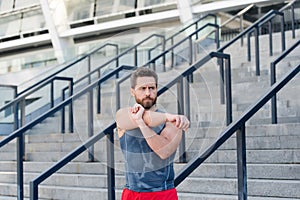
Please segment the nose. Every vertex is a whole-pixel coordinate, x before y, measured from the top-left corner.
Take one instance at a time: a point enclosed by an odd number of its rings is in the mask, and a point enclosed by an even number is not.
[[[148,97],[150,94],[150,89],[148,88],[145,90],[145,93]]]

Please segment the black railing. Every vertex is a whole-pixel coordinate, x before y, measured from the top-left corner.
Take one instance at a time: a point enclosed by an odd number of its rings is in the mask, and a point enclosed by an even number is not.
[[[234,122],[229,125],[220,135],[218,139],[214,142],[200,155],[195,157],[180,171],[175,179],[175,186],[177,186],[186,178],[198,167],[210,156],[223,144],[236,132],[237,136],[236,143],[237,141],[237,156],[238,184],[238,196],[240,200],[247,200],[247,183],[246,160],[246,143],[245,139],[246,133],[245,125],[248,120],[255,114],[279,91],[294,77],[299,73],[300,69],[300,64],[291,70],[279,81],[271,86],[271,88],[256,102],[238,119]]]
[[[91,55],[108,46],[112,46],[116,48],[117,54],[118,52],[118,46],[114,44],[108,43],[107,43],[93,50],[87,54],[82,56],[74,61],[73,61],[65,66],[61,69],[44,78],[36,83],[30,86],[24,90],[16,94],[20,99],[21,97],[25,99],[26,96],[30,95],[46,86],[51,82],[53,81],[53,77],[57,76],[61,73],[73,67],[78,63],[86,59],[86,58],[90,59]],[[0,108],[0,112],[2,112],[14,105],[17,106],[17,104],[19,100],[13,99],[13,100],[9,102]],[[16,130],[19,126],[19,117],[15,116],[13,122],[14,126],[14,130]],[[17,115],[18,112],[17,113],[18,108],[17,107],[13,107],[14,113]],[[27,116],[20,116],[24,118],[22,118],[21,121],[25,122],[25,117]],[[53,105],[54,99],[52,99],[51,105]],[[72,85],[75,85],[75,81],[74,83],[72,79]],[[70,125],[70,130],[74,130],[73,129]],[[22,126],[25,124],[23,123],[20,125]],[[72,121],[69,123],[73,123]]]
[[[44,172],[37,178],[30,182],[30,200],[38,200],[38,185],[60,169],[72,160],[91,147],[98,141],[106,135],[108,136],[108,148],[107,152],[108,164],[108,199],[113,200],[115,199],[115,183],[114,160],[114,140],[113,136],[114,132],[114,128],[116,128],[116,123],[112,123],[105,130],[90,138],[83,144],[78,147],[56,163],[56,164],[51,167]],[[158,91],[158,97],[165,92],[171,87],[176,84],[181,85],[177,88],[183,88],[184,79],[188,80],[189,76],[206,63],[213,58],[225,59],[230,60],[230,56],[226,54],[215,52],[211,52],[211,53],[187,69],[163,87]],[[95,87],[102,82],[102,78],[96,83],[90,85],[85,89],[79,93],[86,93],[90,90]],[[181,106],[181,110],[178,112],[182,113],[190,112],[186,110],[191,108],[187,107],[185,111],[183,106],[184,102],[179,102],[179,106]],[[189,88],[189,82],[185,80],[185,92],[188,92]],[[229,73],[230,70],[230,62],[226,62],[228,63],[227,67]],[[230,82],[228,80],[228,90],[231,89]],[[189,99],[187,99],[185,103],[189,105]],[[66,102],[62,104],[62,105],[66,105]],[[231,99],[229,96],[226,98]],[[228,112],[232,112],[230,109]],[[77,93],[76,97],[79,95]],[[230,101],[227,102],[230,103]]]
[[[300,40],[297,41],[297,42],[288,49],[285,51],[277,58],[272,62],[271,61],[270,68],[270,79],[271,85],[275,84],[276,82],[276,65],[286,57],[290,53],[300,44]],[[277,124],[277,105],[276,94],[272,97],[271,104],[271,110],[272,122],[273,124]]]
[[[69,91],[72,92],[73,90],[73,78],[67,77],[62,77],[54,76],[49,79],[48,80],[43,82],[25,93],[21,93],[17,94],[17,97],[0,108],[0,112],[4,111],[12,107],[13,109],[13,122],[15,130],[25,125],[26,121],[26,115],[25,108],[26,104],[25,102],[27,97],[40,90],[46,86],[50,86],[50,100],[49,104],[51,109],[54,105],[54,99],[55,101],[54,92],[54,81],[65,81],[69,82],[68,87]],[[71,113],[72,107],[72,106],[71,105],[69,110]],[[19,114],[19,109],[20,111],[20,117]],[[68,94],[71,95],[71,93]]]
[[[29,123],[21,127],[12,133],[10,134],[1,141],[0,142],[0,148],[12,141],[12,140],[17,139],[17,152],[16,150],[17,156],[17,170],[18,200],[19,200],[23,199],[24,195],[24,181],[23,176],[24,178],[23,167],[24,144],[24,135],[26,131],[27,131],[36,125],[57,112],[61,110],[65,107],[70,105],[77,99],[83,95],[87,93],[100,84],[105,81],[114,76],[118,73],[123,70],[129,70],[136,69],[133,67],[125,66],[121,66],[109,73],[104,76],[100,79],[94,82],[66,99],[44,113],[40,116],[33,120]]]
[[[250,40],[250,36],[254,31],[255,37],[255,59],[256,71],[256,75],[260,75],[260,65],[259,46],[259,28],[265,23],[266,23],[276,16],[278,15],[283,17],[282,18],[284,19],[284,15],[280,12],[275,10],[271,10],[252,25],[239,34],[234,38],[222,47],[217,50],[218,52],[222,52],[230,46],[235,42],[240,39],[247,35],[248,40],[247,44],[248,54],[248,61],[251,61],[251,49]],[[285,38],[284,29],[282,29],[282,48],[284,51],[285,47]],[[270,46],[272,46],[272,41],[270,41]],[[282,20],[281,23],[284,23],[284,20]]]

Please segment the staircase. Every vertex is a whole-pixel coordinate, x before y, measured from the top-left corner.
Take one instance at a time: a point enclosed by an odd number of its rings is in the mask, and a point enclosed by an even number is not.
[[[300,121],[299,74],[278,97],[279,114],[279,124],[275,125],[270,124],[270,106],[266,105],[264,109],[253,118],[247,126],[247,145],[248,199],[253,200],[283,200],[300,199],[300,134]],[[217,66],[216,61],[210,61],[198,71],[191,86],[191,128],[186,134],[187,160],[200,153],[219,136],[220,132],[226,127],[225,112],[225,105],[220,104],[220,99],[218,77],[216,73]],[[39,199],[83,200],[90,199],[107,199],[106,142],[102,140],[95,145],[95,162],[90,162],[86,152],[39,186]],[[214,154],[178,187],[179,199],[188,200],[227,200],[237,199],[236,142],[233,136]],[[56,126],[59,116],[54,116],[35,128],[26,135],[26,160],[24,164],[25,176],[25,197],[29,196],[29,182],[87,139],[87,135],[84,120],[77,124],[74,133],[61,134],[51,131],[53,126]],[[269,63],[279,55],[281,47],[274,44],[274,57],[269,57],[267,49],[261,48],[261,76],[255,76],[254,61],[246,62],[246,47],[241,48],[239,42],[230,48],[226,53],[230,53],[232,62],[233,112],[233,120],[237,119],[249,106],[263,94],[270,85],[269,76]],[[16,179],[15,144],[11,143],[0,149],[0,200],[16,199],[17,190]],[[107,85],[104,89],[105,114],[97,116],[99,120],[99,128],[111,123],[114,118],[114,111],[111,85]],[[124,161],[116,140],[115,146],[116,190],[117,199],[120,199],[122,188],[125,183],[124,174]],[[176,113],[176,88],[170,88],[169,92],[158,99],[158,107]],[[280,63],[277,78],[286,72],[285,68],[294,67],[300,60],[300,52],[299,48],[281,64]],[[160,86],[169,81],[183,70],[185,66],[180,66],[166,72],[159,72]],[[126,82],[122,87],[122,106],[128,105],[131,100],[128,90],[130,86]],[[76,108],[79,109],[76,116],[80,118],[85,117],[84,97]],[[296,31],[297,38],[293,40],[287,31],[287,48],[299,38],[300,31]],[[177,173],[185,164],[176,163],[175,168]],[[262,48],[267,36],[260,36]],[[281,35],[275,34],[273,39],[278,41]],[[41,134],[46,131],[49,134]]]

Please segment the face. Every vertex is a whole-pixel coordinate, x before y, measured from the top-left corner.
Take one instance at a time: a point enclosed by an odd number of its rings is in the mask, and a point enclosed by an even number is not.
[[[136,102],[142,105],[145,109],[149,109],[154,105],[156,104],[157,94],[157,90],[156,83],[154,77],[138,77],[136,81],[136,85],[135,88],[131,88],[131,93],[135,98]]]

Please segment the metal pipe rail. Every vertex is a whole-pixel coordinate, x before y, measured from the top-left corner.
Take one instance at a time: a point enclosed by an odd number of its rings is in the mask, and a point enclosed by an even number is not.
[[[13,116],[15,130],[19,128],[20,126],[24,126],[25,124],[25,119],[26,115],[25,110],[25,103],[26,97],[30,95],[44,87],[50,84],[51,87],[50,92],[50,104],[52,108],[54,105],[54,87],[53,85],[55,80],[67,81],[71,83],[72,84],[67,87],[71,90],[73,87],[73,79],[68,77],[61,77],[55,76],[43,82],[27,92],[20,95],[20,94],[14,99],[6,104],[0,108],[0,112],[4,111],[9,108],[13,106],[14,114],[14,118]],[[19,114],[18,110],[20,109],[21,110],[20,117],[20,121],[19,118]]]
[[[238,200],[247,200],[247,182],[246,159],[246,142],[245,138],[246,132],[245,126],[246,122],[262,108],[267,102],[289,82],[294,77],[300,72],[300,64],[294,68],[287,73],[280,81],[272,85],[268,91],[257,101],[237,120],[229,125],[220,135],[218,139],[212,144],[200,155],[193,158],[178,174],[174,183],[176,187],[184,180],[223,144],[236,132],[237,136],[236,143],[237,141],[237,154],[238,160],[237,164],[238,176]]]
[[[271,86],[276,83],[276,65],[286,57],[290,53],[300,44],[300,40],[297,41],[297,42],[288,49],[285,51],[278,57],[272,62],[270,64],[270,78]],[[277,124],[277,102],[276,94],[272,97],[271,102],[271,108],[272,124]]]
[[[105,44],[93,50],[87,54],[74,61],[73,61],[66,66],[59,70],[44,78],[38,82],[32,85],[26,89],[18,93],[17,94],[18,97],[24,97],[24,98],[29,95],[34,93],[36,91],[47,85],[48,83],[52,81],[54,76],[56,76],[60,73],[70,68],[76,64],[87,58],[88,58],[93,54],[106,47],[107,46],[112,46],[116,48],[118,53],[118,46],[114,44],[108,43]],[[0,108],[0,112],[4,111],[5,110],[11,106],[17,103],[18,99],[13,99],[13,100],[9,102]],[[18,118],[14,118],[14,123],[15,131],[18,127]]]
[[[226,49],[239,39],[240,39],[246,35],[247,33],[248,35],[248,45],[247,43],[248,51],[248,61],[252,60],[251,59],[250,42],[250,35],[254,30],[255,34],[255,55],[256,71],[256,75],[260,75],[260,69],[259,50],[259,37],[258,39],[259,33],[259,28],[265,23],[273,18],[278,15],[283,16],[284,16],[281,12],[274,10],[272,10],[270,11],[258,20],[252,25],[239,34],[234,38],[222,47],[217,50],[219,52],[224,52],[225,48]],[[282,41],[286,41],[285,40],[285,36],[284,33],[281,35],[283,35]],[[285,44],[286,43],[282,42],[282,44]],[[284,30],[282,30],[283,32],[284,32]]]
[[[198,30],[199,26],[198,23],[203,20],[208,18],[211,17],[214,19],[214,24],[217,24],[217,16],[214,14],[207,14],[202,17],[198,19],[194,22],[185,27],[181,30],[173,34],[167,38],[165,39],[165,43],[168,43],[166,42],[171,41],[171,46],[175,45],[174,44],[174,40],[176,36],[194,26],[195,26],[195,30]],[[161,45],[167,46],[165,45],[167,44],[158,44],[152,48],[151,47],[148,51],[148,60],[151,60],[151,52],[157,48]],[[198,39],[198,34],[196,34],[196,39]],[[174,54],[172,50],[172,55]],[[163,48],[165,48],[164,46]]]
[[[207,24],[189,34],[189,35],[167,49],[163,52],[159,54],[153,58],[143,65],[141,66],[146,67],[151,67],[155,69],[155,62],[166,54],[170,52],[173,52],[174,49],[183,43],[188,40],[190,43],[191,41],[193,36],[197,35],[198,33],[199,32],[208,27],[213,27],[217,29],[216,33],[217,43],[217,48],[219,45],[219,38],[218,40],[219,32],[219,27],[217,24],[207,23]],[[193,62],[192,49],[193,45],[190,44],[189,47],[190,57],[189,64],[192,64]],[[174,65],[173,60],[172,58],[172,66]]]
[[[83,55],[79,58],[71,62],[61,69],[44,78],[38,82],[27,88],[19,93],[19,95],[25,93],[30,90],[32,89],[51,78],[68,69],[74,65],[96,53],[100,50],[108,46],[111,46],[116,48],[116,49],[118,53],[118,45],[111,43],[107,43],[105,44],[100,46],[88,53]]]
[[[108,181],[109,179],[108,188],[108,200],[115,200],[115,186],[114,181],[115,179],[114,174],[114,161],[113,136],[114,132],[113,130],[117,127],[115,122],[110,125],[103,131],[97,134],[90,138],[83,144],[78,147],[63,158],[54,165],[45,171],[39,176],[30,182],[30,200],[38,200],[38,185],[60,169],[87,149],[89,148],[106,135],[108,136],[108,170]],[[211,59],[216,57],[217,58],[230,60],[230,56],[227,54],[216,52],[211,52],[210,54],[190,67],[175,78],[164,86],[158,91],[158,96],[162,94],[167,91],[171,87],[177,84],[183,84],[183,79],[188,79],[189,76]],[[76,95],[77,99],[85,90],[87,92],[101,82],[101,78],[95,85],[95,83],[86,88]],[[231,91],[231,83],[228,79],[227,84],[227,89]],[[228,100],[228,104],[231,104],[231,96],[227,96]],[[228,71],[230,71],[230,62],[228,62]],[[185,82],[187,88],[188,87],[189,81]],[[232,110],[228,110],[229,113],[232,113]],[[227,92],[226,94],[230,95],[231,93]],[[66,105],[66,102],[60,105]],[[74,99],[75,97],[69,97]],[[229,75],[225,77],[230,77]],[[183,105],[183,102],[180,103]]]
[[[291,19],[292,25],[291,23],[292,27],[292,37],[295,38],[295,7],[294,3],[295,4],[297,0],[293,0],[289,2],[286,6],[283,7],[278,11],[282,12],[289,8],[291,8]]]
[[[12,140],[17,139],[17,175],[18,181],[17,179],[18,191],[17,189],[18,200],[22,200],[24,197],[24,182],[23,176],[24,178],[23,169],[23,162],[24,148],[23,143],[24,145],[24,139],[23,137],[26,132],[27,131],[32,128],[36,125],[41,122],[45,119],[51,116],[65,107],[71,104],[77,99],[83,95],[87,93],[98,85],[105,81],[114,76],[118,73],[123,70],[129,70],[136,69],[131,67],[125,66],[120,66],[100,79],[87,86],[58,104],[43,114],[22,127],[21,127],[6,137],[1,141],[0,142],[0,148],[12,141]]]

